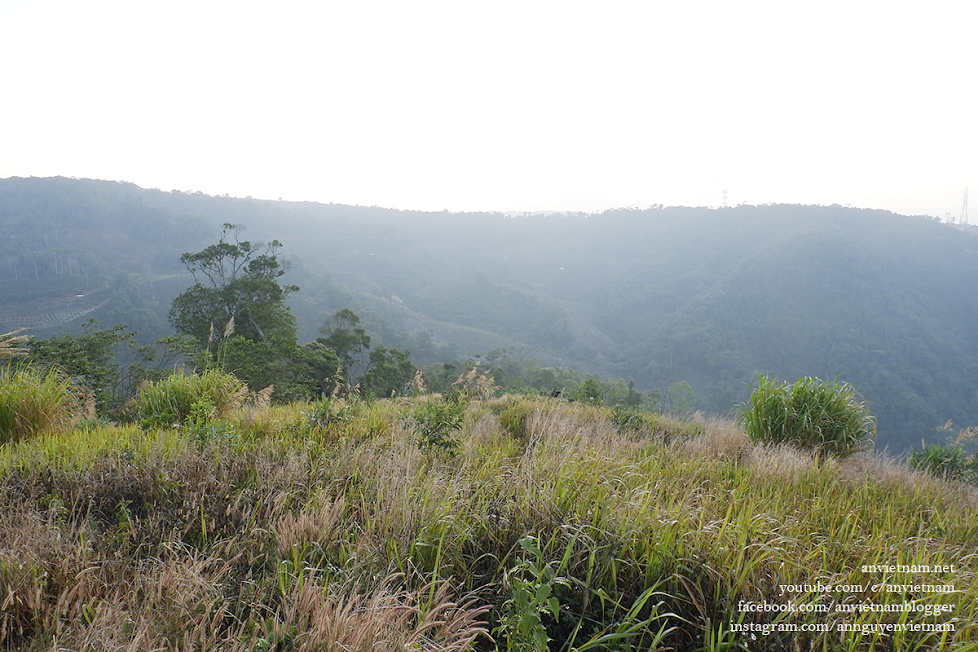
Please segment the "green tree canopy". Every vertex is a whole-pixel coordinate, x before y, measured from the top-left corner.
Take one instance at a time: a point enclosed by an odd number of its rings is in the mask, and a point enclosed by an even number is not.
[[[318,331],[326,337],[317,338],[316,341],[332,349],[340,359],[347,375],[347,381],[352,384],[353,375],[357,368],[362,372],[365,366],[362,359],[364,351],[370,348],[370,337],[360,325],[360,318],[350,309],[344,308],[331,316]]]
[[[275,339],[295,342],[296,322],[285,302],[287,295],[300,289],[292,285],[280,285],[278,279],[286,272],[286,265],[276,256],[282,245],[276,239],[267,244],[241,240],[240,235],[244,227],[225,222],[219,242],[199,252],[182,254],[181,260],[194,277],[195,284],[173,301],[169,315],[170,323],[181,332],[192,336],[202,343],[207,343],[215,329],[222,329],[233,317],[236,333],[251,341]]]
[[[327,397],[332,395],[342,381],[342,363],[332,348],[318,341],[314,341],[298,347],[295,358],[296,363],[304,366],[303,374],[306,378],[311,394],[318,397]]]
[[[685,381],[680,381],[668,387],[669,406],[669,410],[672,414],[679,415],[685,415],[689,410],[689,403],[694,394],[693,389],[689,383]]]
[[[115,359],[115,349],[121,345],[130,344],[135,334],[127,331],[127,326],[115,325],[111,328],[97,328],[95,320],[91,318],[83,327],[83,334],[78,336],[68,335],[47,339],[35,339],[30,341],[27,360],[42,366],[56,366],[72,377],[79,379],[84,388],[95,396],[96,407],[99,412],[118,407],[127,397],[122,386],[122,375]]]
[[[395,348],[386,348],[378,345],[370,354],[370,367],[364,376],[363,383],[363,390],[376,396],[387,398],[405,391],[405,386],[413,379],[416,369],[409,359],[409,353]]]
[[[600,382],[595,378],[588,378],[575,389],[572,394],[573,399],[593,405],[602,405],[604,401],[604,390]]]

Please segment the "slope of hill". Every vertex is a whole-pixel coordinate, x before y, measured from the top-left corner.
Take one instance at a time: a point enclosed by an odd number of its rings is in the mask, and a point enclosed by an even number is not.
[[[0,179],[0,300],[9,316],[15,302],[81,294],[95,283],[109,285],[114,299],[93,315],[123,322],[127,314],[138,314],[144,332],[164,331],[168,302],[191,282],[178,263],[179,255],[213,240],[222,222],[245,224],[250,239],[283,241],[285,257],[296,260],[289,279],[303,288],[291,298],[302,338],[311,339],[328,313],[351,306],[387,345],[427,348],[424,362],[446,355],[463,357],[501,346],[532,346],[541,361],[633,380],[643,391],[687,380],[695,390],[692,407],[726,414],[761,372],[791,381],[805,374],[851,382],[871,402],[880,424],[880,443],[898,451],[936,437],[935,428],[950,419],[962,427],[978,423],[978,366],[973,363],[978,345],[978,237],[928,218],[832,206],[745,206],[724,209],[666,208],[609,211],[598,215],[528,215],[424,213],[377,208],[242,199],[140,189],[131,184],[63,179]]]
[[[0,585],[0,648],[10,650],[91,649],[115,649],[284,650],[397,650],[479,652],[522,650],[588,650],[701,652],[705,650],[936,651],[974,652],[978,647],[978,575],[974,571],[978,494],[974,487],[927,476],[879,455],[817,460],[795,448],[753,445],[743,431],[726,421],[647,416],[638,423],[618,421],[611,410],[543,398],[462,402],[463,419],[426,447],[421,416],[445,404],[430,397],[228,409],[220,419],[164,429],[137,425],[52,430],[0,447]]]

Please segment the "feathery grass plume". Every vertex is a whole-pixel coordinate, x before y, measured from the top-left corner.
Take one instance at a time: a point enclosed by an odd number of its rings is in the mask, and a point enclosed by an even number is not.
[[[482,361],[476,361],[472,368],[467,372],[461,375],[451,384],[451,388],[460,392],[468,396],[485,400],[492,397],[496,390],[495,380],[487,374],[479,374],[479,367]]]
[[[410,383],[410,393],[415,396],[421,395],[425,393],[426,389],[423,375],[420,369],[417,369],[415,373],[414,377]]]
[[[3,334],[0,334],[0,358],[20,356],[26,355],[27,349],[18,347],[18,345],[27,342],[33,337],[29,335],[17,335],[26,330],[26,327]]]
[[[0,334],[0,358],[26,355],[27,349],[17,347],[16,345],[29,341],[32,336],[26,335],[17,335],[26,330],[26,327],[3,334]]]
[[[478,361],[470,370],[465,373],[460,375],[451,385],[451,387],[459,388],[468,385],[475,377],[477,373]]]
[[[234,333],[235,327],[235,320],[233,314],[226,324],[224,329],[222,339],[226,340]]]
[[[257,425],[264,415],[269,412],[274,386],[271,385],[255,393],[245,388],[245,393],[237,404],[237,408],[233,410],[233,414],[226,414],[226,418],[247,430],[254,432]]]
[[[329,397],[331,400],[335,400],[339,398],[342,391],[343,392],[350,393],[350,388],[347,382],[344,382],[344,370],[341,363],[337,368],[334,378],[335,385]]]
[[[270,405],[271,401],[271,397],[274,391],[274,385],[271,385],[257,392],[249,392],[246,401],[252,408],[259,411],[267,409]]]
[[[978,426],[970,426],[960,430],[952,442],[950,435],[947,440],[954,445],[962,449],[969,448],[973,446],[972,442],[978,439]],[[951,424],[950,419],[947,424]]]
[[[745,428],[752,441],[772,444],[785,443],[806,449],[842,457],[856,453],[870,444],[875,433],[876,423],[866,404],[851,386],[845,383],[825,382],[813,377],[803,377],[791,386],[785,382],[779,385],[775,380],[762,375],[746,404],[740,404],[740,415]]]
[[[9,366],[0,368],[0,444],[34,436],[44,431],[66,424],[78,409],[79,398],[70,379],[63,375],[54,367],[45,373],[30,366],[16,369]]]
[[[474,392],[476,397],[482,400],[490,399],[495,394],[497,387],[494,378],[486,374],[484,374],[477,377],[475,381]]]

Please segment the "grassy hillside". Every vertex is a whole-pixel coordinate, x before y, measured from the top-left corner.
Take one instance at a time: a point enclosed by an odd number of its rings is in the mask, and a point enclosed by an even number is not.
[[[224,418],[173,429],[86,425],[0,446],[0,647],[6,649],[393,650],[978,650],[978,579],[973,552],[978,544],[978,495],[973,487],[939,481],[877,456],[815,460],[792,449],[753,446],[736,426],[723,420],[683,421],[652,415],[624,421],[607,410],[558,401],[505,398],[468,403],[454,449],[425,434],[426,397],[390,401],[239,408]],[[802,606],[797,611],[753,611],[764,604]],[[905,564],[913,569],[864,568]]]

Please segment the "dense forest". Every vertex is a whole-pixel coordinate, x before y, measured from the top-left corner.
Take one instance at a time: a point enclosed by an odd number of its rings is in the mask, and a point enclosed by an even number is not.
[[[344,308],[356,314],[374,349],[405,351],[434,387],[479,363],[501,389],[546,392],[604,377],[605,402],[659,399],[658,407],[728,414],[761,373],[790,381],[806,375],[849,382],[869,401],[880,425],[876,446],[898,452],[945,436],[936,429],[952,421],[957,429],[978,424],[976,345],[978,244],[972,229],[927,218],[834,206],[767,205],[716,209],[669,207],[588,214],[454,214],[235,198],[141,189],[132,184],[93,180],[13,178],[0,180],[0,333],[26,326],[38,338],[77,333],[89,318],[102,325],[125,324],[143,346],[175,332],[169,315],[173,301],[194,283],[180,256],[217,242],[223,223],[244,224],[249,240],[281,243],[282,282],[300,288],[287,297],[300,345],[325,337],[321,329]]]

